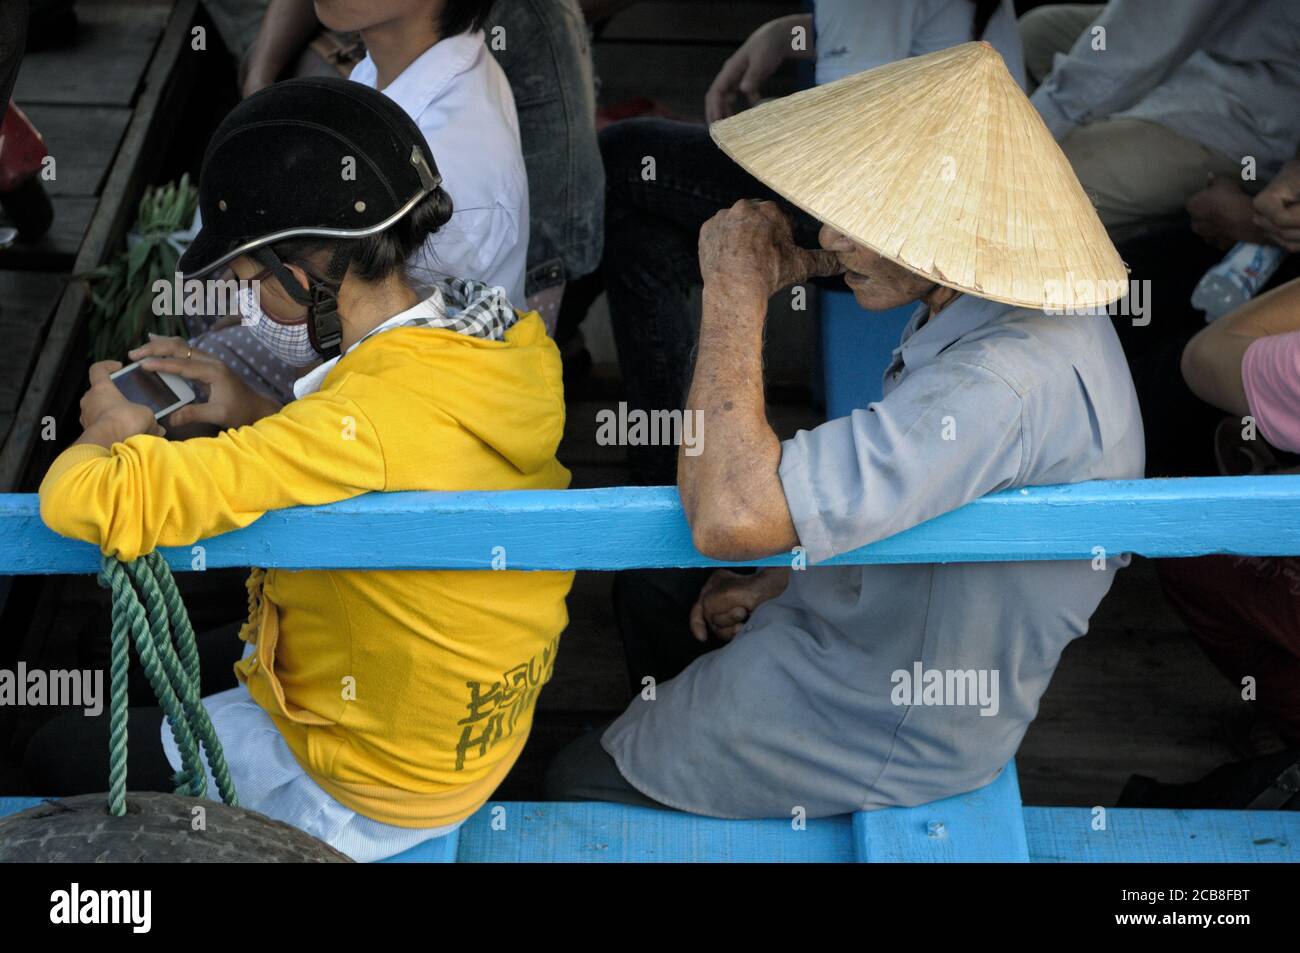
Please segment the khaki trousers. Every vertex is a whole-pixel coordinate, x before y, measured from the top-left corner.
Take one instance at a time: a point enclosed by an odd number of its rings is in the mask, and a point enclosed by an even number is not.
[[[1120,118],[1096,120],[1075,128],[1059,142],[1114,241],[1130,238],[1182,216],[1186,200],[1205,185],[1209,173],[1222,178],[1239,178],[1241,169],[1238,158],[1225,156],[1152,121]],[[1030,88],[1037,88],[1051,70],[1054,54],[1067,52],[1102,11],[1102,4],[1064,4],[1036,8],[1023,16],[1019,22]]]

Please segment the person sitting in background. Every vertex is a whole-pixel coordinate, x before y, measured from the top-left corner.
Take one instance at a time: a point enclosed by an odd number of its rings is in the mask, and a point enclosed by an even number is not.
[[[709,217],[743,197],[780,198],[721,153],[700,124],[645,117],[615,122],[600,133],[600,143],[606,175],[605,254],[601,271],[568,290],[556,335],[563,351],[599,292],[608,291],[610,316],[629,408],[650,413],[680,408],[685,395],[698,319],[690,305],[691,288],[701,284],[696,249],[700,228]],[[752,102],[783,59],[796,55],[816,55],[818,82],[979,38],[987,38],[1019,81],[1020,53],[1011,0],[973,3],[969,0],[817,0],[814,15],[783,18],[761,26],[721,70],[706,99],[710,120],[730,113],[737,92]],[[675,477],[675,450],[670,446],[630,446],[626,450],[634,484],[671,484]],[[817,224],[803,212],[795,212],[796,238],[803,244],[816,243]],[[647,159],[653,159],[653,173],[647,173]]]
[[[1124,267],[1062,154],[991,46],[972,42],[817,87],[714,124],[715,139],[741,166],[822,221],[819,252],[796,246],[789,220],[773,202],[743,199],[707,222],[698,239],[704,310],[687,410],[702,418],[700,453],[679,455],[679,491],[695,544],[705,556],[736,562],[783,554],[790,564],[743,576],[730,570],[623,573],[616,582],[616,607],[637,699],[607,730],[583,737],[561,752],[548,772],[548,792],[556,800],[603,799],[730,817],[816,817],[926,802],[986,785],[1014,755],[1066,645],[1080,636],[1128,556],[1053,561],[817,566],[1004,488],[1141,476],[1142,426],[1124,357],[1107,316],[1094,310],[1125,290]],[[839,273],[863,309],[888,309],[919,300],[876,403],[781,442],[766,418],[762,347],[769,297],[790,284]],[[1068,304],[1082,313],[1045,314]],[[953,690],[932,691],[935,675]]]
[[[524,305],[529,226],[529,193],[514,95],[502,69],[488,51],[482,29],[492,5],[491,0],[425,0],[421,2],[316,0],[315,8],[323,23],[334,30],[360,32],[368,54],[353,70],[349,78],[384,93],[414,119],[437,156],[445,157],[441,167],[456,212],[442,231],[416,255],[408,266],[416,283],[428,283],[431,278],[450,275],[501,287],[509,301]]]
[[[1181,0],[1177,3],[1154,3],[1149,0],[1114,0],[1104,5],[1047,5],[1027,12],[1021,22],[1027,69],[1036,86],[1031,99],[1068,158],[1117,243],[1181,213],[1188,198],[1203,188],[1210,174],[1224,181],[1269,181],[1293,155],[1300,133],[1300,7],[1291,0]]]
[[[1148,477],[1211,475],[1219,472],[1213,449],[1213,431],[1223,416],[1221,410],[1199,398],[1187,385],[1180,371],[1181,356],[1189,341],[1206,326],[1206,316],[1190,302],[1199,280],[1238,242],[1269,244],[1292,229],[1296,208],[1290,204],[1300,183],[1300,162],[1291,159],[1258,195],[1251,197],[1233,180],[1214,179],[1187,200],[1185,214],[1174,220],[1152,224],[1147,231],[1116,243],[1129,269],[1135,296],[1144,303],[1144,314],[1117,312],[1112,318],[1129,361],[1146,425]],[[1263,290],[1300,276],[1300,258],[1287,257]]]
[[[182,546],[251,524],[268,511],[349,499],[369,491],[561,489],[570,475],[554,456],[565,421],[559,356],[536,313],[516,313],[498,289],[460,278],[445,279],[425,293],[408,281],[405,264],[454,214],[422,132],[392,99],[343,79],[303,79],[275,84],[243,101],[219,126],[205,156],[199,190],[204,227],[179,263],[186,275],[204,278],[227,264],[251,286],[240,303],[253,335],[291,363],[310,353],[325,361],[295,384],[296,399],[283,407],[253,393],[227,368],[175,339],[158,339],[130,354],[146,367],[209,384],[212,400],[180,408],[169,417],[220,425],[217,437],[165,441],[150,409],[127,401],[109,378],[117,362],[95,364],[81,405],[84,434],[54,461],[40,487],[41,517],[50,528],[127,561],[164,546]],[[572,572],[269,570],[254,569],[248,583],[248,622],[204,638],[205,660],[237,661],[238,686],[204,697],[242,805],[299,827],[361,861],[381,858],[452,830],[486,801],[517,759],[528,737],[536,699],[554,664]],[[48,722],[29,741],[24,767],[33,784],[54,794],[101,790],[107,773],[108,716],[90,722],[77,713]],[[131,708],[132,787],[168,790],[182,761],[157,707]],[[338,176],[345,159],[355,159],[355,179]]]
[[[1218,472],[1212,433],[1222,417],[1221,410],[1199,398],[1187,385],[1179,366],[1187,343],[1205,327],[1206,316],[1190,303],[1198,281],[1237,243],[1275,244],[1289,251],[1300,246],[1300,159],[1289,159],[1260,192],[1253,196],[1243,189],[1239,179],[1213,178],[1187,200],[1184,214],[1175,220],[1153,223],[1147,231],[1116,243],[1130,270],[1135,293],[1145,303],[1145,314],[1116,313],[1113,320],[1130,364],[1146,426],[1148,477],[1211,475]],[[1261,291],[1300,277],[1300,256],[1287,256]]]
[[[1031,99],[1069,158],[1130,269],[1136,298],[1146,305],[1145,315],[1115,314],[1114,322],[1130,364],[1146,426],[1148,477],[1187,476],[1216,473],[1211,438],[1220,413],[1190,392],[1178,370],[1182,350],[1205,323],[1189,301],[1199,279],[1237,241],[1272,243],[1283,228],[1300,238],[1300,208],[1287,204],[1300,197],[1300,163],[1294,162],[1300,131],[1300,7],[1285,0],[1193,0],[1180,4],[1114,0],[1106,5],[1051,5],[1033,9],[1021,19],[1028,74],[1037,86]],[[1298,263],[1288,263],[1272,281],[1277,284],[1300,274]]]
[[[769,21],[756,29],[740,48],[725,62],[706,94],[706,120],[711,123],[734,114],[739,101],[746,108],[759,102],[764,86],[787,59],[815,61],[815,83],[820,85],[908,56],[916,56],[983,37],[1002,55],[1012,76],[1024,86],[1023,58],[1012,5],[998,1],[973,3],[969,0],[924,0],[907,4],[891,2],[838,2],[834,0],[816,0],[812,14],[798,14]]]
[[[1253,704],[1282,739],[1282,750],[1225,765],[1191,784],[1160,784],[1142,776],[1132,779],[1120,804],[1133,807],[1300,809],[1300,557],[1207,556],[1158,562],[1158,571],[1166,595],[1214,664]],[[1224,424],[1257,459],[1270,455],[1251,445],[1265,442],[1278,450],[1300,453],[1300,280],[1292,280],[1213,322],[1188,343],[1181,360],[1188,387],[1206,402],[1233,416]]]
[[[317,25],[316,16],[332,30],[360,32],[368,54],[352,71],[350,79],[385,93],[415,121],[441,161],[445,185],[455,207],[453,218],[409,261],[412,279],[421,287],[430,287],[442,276],[453,276],[501,287],[510,301],[524,307],[529,233],[529,193],[514,97],[502,69],[488,52],[482,30],[492,0],[383,0],[361,3],[350,0],[321,0],[313,5],[311,0],[271,0],[251,58],[250,77],[277,76],[265,59],[293,48],[295,32],[301,47]],[[194,344],[237,370],[250,383],[283,401],[291,399],[293,380],[304,371],[265,351],[242,326],[223,327],[198,338]]]
[[[603,172],[596,140],[594,74],[584,14],[577,0],[513,0],[509,2],[468,4],[451,0],[443,12],[443,24],[464,20],[466,10],[474,12],[488,38],[487,49],[505,74],[513,96],[528,183],[527,255],[522,292],[509,279],[500,281],[516,302],[538,311],[552,328],[565,282],[588,274],[598,266],[603,238]],[[245,95],[275,81],[290,66],[321,20],[352,27],[358,20],[329,13],[338,3],[303,0],[272,0],[250,55],[244,89]],[[443,94],[437,92],[421,120],[426,136],[441,155],[465,129],[464,118],[438,111]],[[501,155],[486,150],[464,160],[474,166],[475,177],[461,175],[456,178],[491,186],[492,170],[510,157],[508,148]],[[478,207],[495,195],[473,196],[453,194],[459,208]],[[374,63],[390,54],[378,48],[370,54]],[[370,4],[366,8],[379,13],[395,4]],[[437,77],[423,76],[431,89],[438,89]],[[362,30],[362,54],[368,42]]]

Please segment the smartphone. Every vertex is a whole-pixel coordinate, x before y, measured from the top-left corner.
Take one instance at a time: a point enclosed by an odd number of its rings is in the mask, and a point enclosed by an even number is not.
[[[133,403],[142,404],[153,410],[155,419],[159,419],[179,408],[195,400],[195,392],[186,380],[174,374],[145,370],[138,361],[112,374],[110,378],[125,398]]]

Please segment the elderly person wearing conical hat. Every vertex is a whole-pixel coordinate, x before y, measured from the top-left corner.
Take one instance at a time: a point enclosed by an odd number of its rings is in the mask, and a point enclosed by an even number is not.
[[[791,569],[644,574],[620,579],[620,622],[639,696],[611,726],[574,743],[557,758],[547,779],[553,797],[612,799],[726,817],[818,816],[931,801],[991,782],[1014,755],[1066,644],[1081,636],[1126,556],[1106,553],[1094,560],[882,565],[820,565],[1005,487],[1141,477],[1144,435],[1129,372],[1104,306],[1125,291],[1125,270],[1059,148],[994,51],[972,43],[852,76],[742,113],[711,127],[720,146],[753,175],[824,223],[817,252],[794,247],[784,215],[772,204],[742,202],[716,216],[702,229],[703,316],[688,409],[703,412],[702,452],[678,459],[681,496],[698,548],[730,561],[790,553]],[[919,302],[886,375],[883,400],[781,442],[766,420],[761,357],[767,299],[790,283],[837,272],[867,309]]]

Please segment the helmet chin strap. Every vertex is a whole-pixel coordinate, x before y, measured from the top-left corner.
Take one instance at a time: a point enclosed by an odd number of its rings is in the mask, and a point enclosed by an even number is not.
[[[314,350],[325,360],[339,356],[341,343],[341,323],[338,313],[338,291],[341,284],[319,276],[304,268],[308,278],[308,287],[304,289],[295,276],[268,246],[253,250],[250,256],[270,270],[290,298],[307,308],[307,327],[309,340]],[[332,271],[348,257],[343,248],[338,248],[328,270]]]

